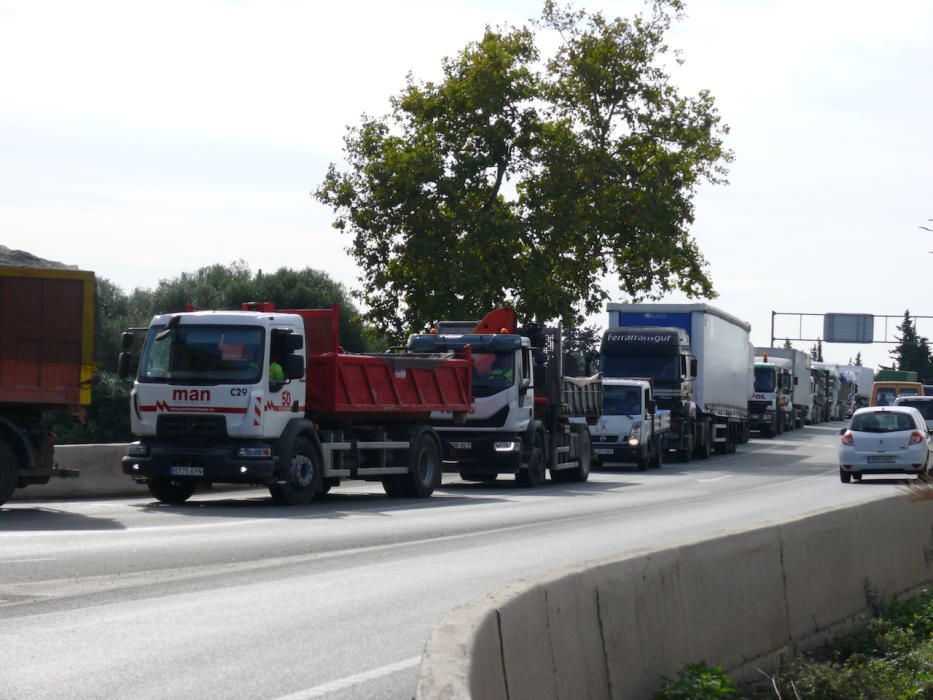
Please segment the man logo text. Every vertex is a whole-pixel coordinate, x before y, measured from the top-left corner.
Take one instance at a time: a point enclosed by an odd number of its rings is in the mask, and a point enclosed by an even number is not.
[[[174,389],[172,393],[172,401],[195,401],[204,402],[212,400],[210,390],[204,389],[200,390],[192,389]]]

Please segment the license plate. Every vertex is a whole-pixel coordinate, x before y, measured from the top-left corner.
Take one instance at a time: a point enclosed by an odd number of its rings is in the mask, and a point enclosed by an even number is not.
[[[596,449],[595,452],[598,455],[611,455],[615,452],[614,451],[613,449]]]
[[[895,456],[876,455],[868,456],[868,463],[895,463]]]
[[[455,441],[450,442],[451,447],[457,449],[466,450],[471,449],[473,443],[469,442]]]
[[[174,476],[204,476],[204,471],[203,467],[178,466],[170,467],[170,474]]]

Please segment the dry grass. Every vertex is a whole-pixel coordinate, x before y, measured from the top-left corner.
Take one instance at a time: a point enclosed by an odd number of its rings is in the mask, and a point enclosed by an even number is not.
[[[903,489],[908,499],[914,501],[933,500],[933,475],[928,474],[910,482]]]

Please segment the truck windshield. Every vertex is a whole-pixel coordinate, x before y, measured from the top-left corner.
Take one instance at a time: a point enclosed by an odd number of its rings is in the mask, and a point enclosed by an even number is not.
[[[629,416],[641,414],[641,388],[632,386],[623,386],[603,385],[603,414],[608,415],[625,415]]]
[[[486,397],[500,392],[510,387],[514,382],[514,352],[504,353],[473,353],[472,391],[475,397]]]
[[[773,392],[775,389],[775,372],[773,368],[765,367],[756,367],[754,370],[754,390],[757,392]]]
[[[179,325],[159,341],[156,336],[167,327],[161,324],[150,328],[143,351],[137,381],[151,383],[214,384],[223,383],[254,384],[259,382],[262,372],[264,348],[264,330],[258,327],[211,325]]]
[[[649,354],[605,354],[600,358],[602,374],[607,377],[648,377],[665,380],[680,380],[679,355]]]

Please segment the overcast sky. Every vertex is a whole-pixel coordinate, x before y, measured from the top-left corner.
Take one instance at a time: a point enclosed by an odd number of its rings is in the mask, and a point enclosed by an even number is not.
[[[315,266],[353,289],[359,273],[344,249],[350,241],[331,229],[331,212],[309,197],[331,162],[340,162],[343,131],[363,113],[383,114],[410,70],[418,80],[438,77],[441,57],[454,54],[490,24],[521,24],[540,13],[542,2],[412,0],[340,2],[182,0],[178,2],[0,0],[0,243],[94,271],[129,290],[216,262],[247,261],[253,269]],[[933,235],[918,228],[933,217],[933,5],[925,0],[889,0],[885,3],[844,0],[687,0],[687,17],[676,25],[668,41],[687,61],[674,78],[685,92],[709,88],[732,131],[727,142],[737,156],[727,186],[704,187],[698,196],[693,233],[710,265],[718,306],[752,323],[752,342],[764,346],[770,339],[771,311],[933,315]],[[823,345],[826,360],[844,363],[861,348],[868,365],[887,361],[888,346]],[[626,17],[643,8],[641,2],[591,2],[575,6]],[[798,320],[789,318],[775,330],[780,338],[799,334]],[[933,336],[933,321],[920,321],[920,332]],[[819,328],[803,324],[804,336],[822,334]]]

